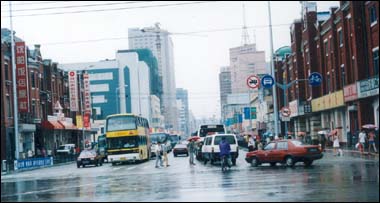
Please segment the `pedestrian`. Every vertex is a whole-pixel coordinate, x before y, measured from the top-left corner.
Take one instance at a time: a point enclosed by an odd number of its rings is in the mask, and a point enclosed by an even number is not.
[[[156,163],[155,167],[158,168],[159,168],[158,163],[159,162],[160,162],[160,166],[163,167],[163,163],[162,159],[163,153],[162,149],[161,142],[157,142],[155,149],[156,157]]]
[[[168,151],[167,147],[165,143],[162,143],[161,148],[162,146],[163,156],[163,160],[165,164],[165,167],[171,166],[168,164],[168,157],[167,153]]]
[[[258,150],[262,150],[263,149],[263,145],[261,141],[260,141],[257,146]]]
[[[189,161],[190,165],[195,165],[194,161],[195,147],[195,143],[194,139],[191,139],[191,140],[188,144],[189,157]]]
[[[325,134],[321,134],[320,136],[320,140],[321,146],[322,151],[325,151],[326,143],[326,138]]]
[[[255,141],[252,135],[249,134],[248,137],[249,137],[248,140],[248,146],[249,152],[254,151],[255,147]]]
[[[374,131],[371,131],[369,134],[369,139],[368,137],[369,143],[368,152],[370,152],[370,150],[371,146],[372,146],[376,154],[377,152],[377,151],[375,143],[375,135]]]
[[[340,148],[338,135],[334,135],[333,137],[334,141],[333,142],[334,154],[335,156],[338,155],[337,149],[339,152],[339,146]]]
[[[365,146],[366,138],[366,133],[363,128],[362,130],[359,134],[359,141],[362,145],[364,149]]]

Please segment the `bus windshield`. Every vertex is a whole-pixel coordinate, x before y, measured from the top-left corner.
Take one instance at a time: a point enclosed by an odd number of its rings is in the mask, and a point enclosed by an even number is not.
[[[151,134],[150,137],[151,142],[153,143],[157,143],[158,141],[162,142],[166,142],[167,140],[167,134],[163,133],[154,133],[156,134]]]
[[[133,148],[138,147],[138,137],[136,136],[128,136],[126,137],[108,138],[107,139],[107,144],[108,150],[116,149],[129,148]]]
[[[111,117],[107,119],[107,132],[115,131],[128,130],[132,130],[136,129],[136,118],[131,116],[119,116],[115,117]]]
[[[225,130],[223,125],[203,125],[205,126],[201,126],[200,133],[199,132],[200,137],[205,137],[209,134],[220,133],[225,133]]]

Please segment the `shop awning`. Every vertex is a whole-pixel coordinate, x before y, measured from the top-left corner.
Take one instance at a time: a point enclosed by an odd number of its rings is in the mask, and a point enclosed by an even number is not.
[[[64,129],[71,130],[77,130],[78,128],[72,123],[70,123],[58,121],[63,127],[64,125]]]
[[[55,130],[56,129],[64,129],[64,125],[63,127],[58,121],[45,121],[47,120],[43,121],[41,125],[42,125],[42,128],[47,129]]]

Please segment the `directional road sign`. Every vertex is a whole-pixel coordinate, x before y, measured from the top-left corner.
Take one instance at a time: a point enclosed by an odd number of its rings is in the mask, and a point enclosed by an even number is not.
[[[289,108],[288,107],[284,107],[281,109],[281,113],[283,117],[289,117],[291,114],[291,112]]]
[[[309,84],[309,85],[313,86],[317,86],[321,85],[322,81],[322,76],[321,74],[317,72],[313,72],[313,74],[312,72],[308,78]]]

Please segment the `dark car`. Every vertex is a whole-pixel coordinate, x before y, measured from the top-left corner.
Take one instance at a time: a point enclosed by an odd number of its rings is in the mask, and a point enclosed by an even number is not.
[[[102,160],[103,157],[94,149],[86,149],[82,151],[77,159],[77,167],[80,168],[81,164],[84,168],[87,165],[93,165],[98,166],[98,165],[102,166],[103,161]]]
[[[182,154],[186,154],[186,156],[189,156],[189,151],[188,153],[187,145],[183,144],[178,144],[174,147],[173,152],[174,157],[177,157],[177,155]]]
[[[270,163],[271,166],[275,166],[277,162],[278,163],[284,163],[288,166],[294,166],[295,163],[300,162],[304,162],[305,166],[310,166],[314,160],[321,159],[323,156],[322,152],[318,145],[307,145],[297,140],[277,140],[270,142],[265,146],[264,150],[259,150],[250,152],[246,154],[245,160],[253,166],[255,167],[263,163]]]

